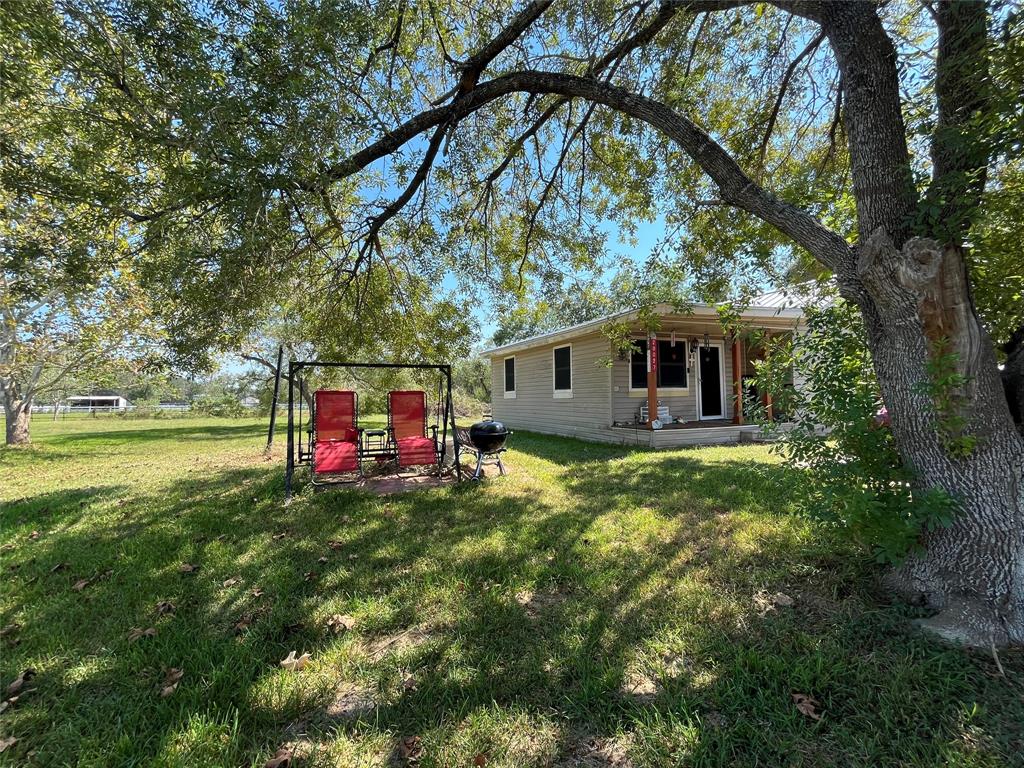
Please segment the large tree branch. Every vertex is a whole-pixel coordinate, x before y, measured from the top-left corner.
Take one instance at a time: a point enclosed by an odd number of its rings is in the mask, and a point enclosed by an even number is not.
[[[398,148],[417,134],[448,121],[455,121],[500,98],[515,93],[553,94],[586,99],[633,116],[665,134],[684,150],[718,186],[723,200],[774,226],[803,247],[830,269],[839,269],[849,257],[850,248],[844,239],[824,226],[812,215],[777,198],[748,177],[733,158],[704,131],[689,119],[656,100],[595,79],[557,73],[526,70],[507,74],[479,84],[469,93],[455,100],[452,104],[421,113],[393,131],[332,168],[331,175],[336,178],[354,173],[366,165]]]
[[[379,247],[379,233],[388,220],[397,215],[412,198],[426,180],[448,128],[448,124],[443,123],[435,129],[421,162],[405,190],[379,214],[370,220],[367,232],[352,272],[354,272],[373,246]]]
[[[900,99],[896,49],[884,28],[874,4],[852,0],[829,2],[802,2],[773,0],[774,4],[818,22],[822,26],[836,57],[843,83],[843,123],[848,141],[860,239],[863,243],[879,228],[884,229],[898,246],[913,234],[911,223],[918,199],[911,175],[910,159]]]
[[[586,74],[593,76],[607,72],[606,79],[610,79],[619,65],[630,53],[653,40],[683,8],[683,4],[666,2],[661,4],[654,16],[634,33],[626,36],[588,67]],[[548,123],[561,108],[570,102],[572,98],[564,97],[555,100],[540,114],[534,122],[513,141],[502,160],[487,176],[484,181],[484,188],[473,211],[477,211],[488,199],[494,184],[505,171],[522,150],[528,140],[537,135],[543,126]]]

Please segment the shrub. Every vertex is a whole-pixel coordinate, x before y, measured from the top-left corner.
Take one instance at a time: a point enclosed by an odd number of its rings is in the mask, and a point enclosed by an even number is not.
[[[226,394],[218,398],[201,398],[193,404],[192,409],[194,413],[216,417],[226,417],[235,418],[247,415],[247,409],[234,396]]]
[[[769,391],[793,420],[793,429],[779,432],[778,427],[763,420],[763,427],[779,436],[776,448],[788,462],[811,475],[801,489],[803,509],[814,518],[837,529],[872,553],[879,562],[897,563],[918,547],[922,532],[949,524],[954,510],[953,500],[943,492],[916,488],[912,472],[900,461],[866,345],[863,325],[854,307],[840,300],[830,306],[806,310],[806,333],[769,347],[765,359],[756,363],[758,387]],[[785,385],[791,372],[794,380],[803,382],[799,389]]]

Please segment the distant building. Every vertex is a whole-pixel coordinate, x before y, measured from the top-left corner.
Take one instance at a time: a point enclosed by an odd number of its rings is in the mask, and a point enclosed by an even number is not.
[[[259,408],[260,402],[258,398],[252,396],[248,396],[240,399],[240,403],[243,407],[248,408]]]
[[[74,412],[106,412],[127,410],[130,406],[129,401],[123,397],[115,394],[92,394],[90,395],[70,396],[65,399],[65,409]]]

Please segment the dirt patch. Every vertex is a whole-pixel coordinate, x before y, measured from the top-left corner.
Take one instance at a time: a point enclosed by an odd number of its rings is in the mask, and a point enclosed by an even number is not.
[[[515,598],[517,603],[524,608],[527,615],[530,619],[537,619],[546,611],[561,604],[566,598],[565,594],[561,592],[535,593],[529,590],[525,590],[516,594]]]
[[[693,664],[682,653],[666,652],[661,655],[661,660],[664,666],[666,676],[671,679],[676,679],[686,675],[692,675],[694,671]]]
[[[709,710],[700,716],[702,723],[707,727],[714,730],[725,728],[729,723],[727,718],[721,713],[716,710]]]
[[[651,677],[642,673],[634,673],[625,678],[620,688],[621,695],[632,698],[638,704],[645,705],[654,701],[661,689],[658,683]]]
[[[630,739],[626,737],[619,739],[588,735],[580,735],[571,739],[568,745],[567,753],[555,764],[555,768],[633,768],[634,764],[628,755]]]
[[[344,682],[335,690],[333,698],[324,711],[325,715],[331,720],[353,720],[370,714],[377,706],[374,690],[368,686]]]
[[[783,592],[770,593],[764,590],[759,590],[754,596],[753,601],[759,616],[763,617],[770,613],[783,609],[792,608],[796,603],[795,599]]]

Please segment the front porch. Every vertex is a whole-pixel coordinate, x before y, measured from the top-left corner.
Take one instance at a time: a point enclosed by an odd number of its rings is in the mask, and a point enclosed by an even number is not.
[[[759,442],[765,439],[759,426],[748,424],[735,424],[730,420],[718,420],[696,421],[667,424],[659,430],[651,430],[645,425],[613,426],[610,431],[613,442],[655,448],[672,448],[688,446],[750,442]]]
[[[663,432],[694,430],[715,438],[714,442],[737,439],[739,432],[736,427],[750,426],[752,406],[759,405],[767,408],[771,419],[772,404],[770,399],[757,391],[752,382],[756,361],[763,356],[763,345],[768,338],[776,339],[792,334],[792,325],[784,322],[767,324],[742,335],[724,334],[717,322],[701,321],[668,315],[651,339],[639,327],[633,334],[634,352],[619,356],[612,363],[611,381],[612,415],[611,424],[614,429],[648,429],[649,375],[651,364],[648,345],[658,344],[656,397],[658,405],[657,417],[663,426]],[[685,444],[685,436],[655,438],[654,443]]]

